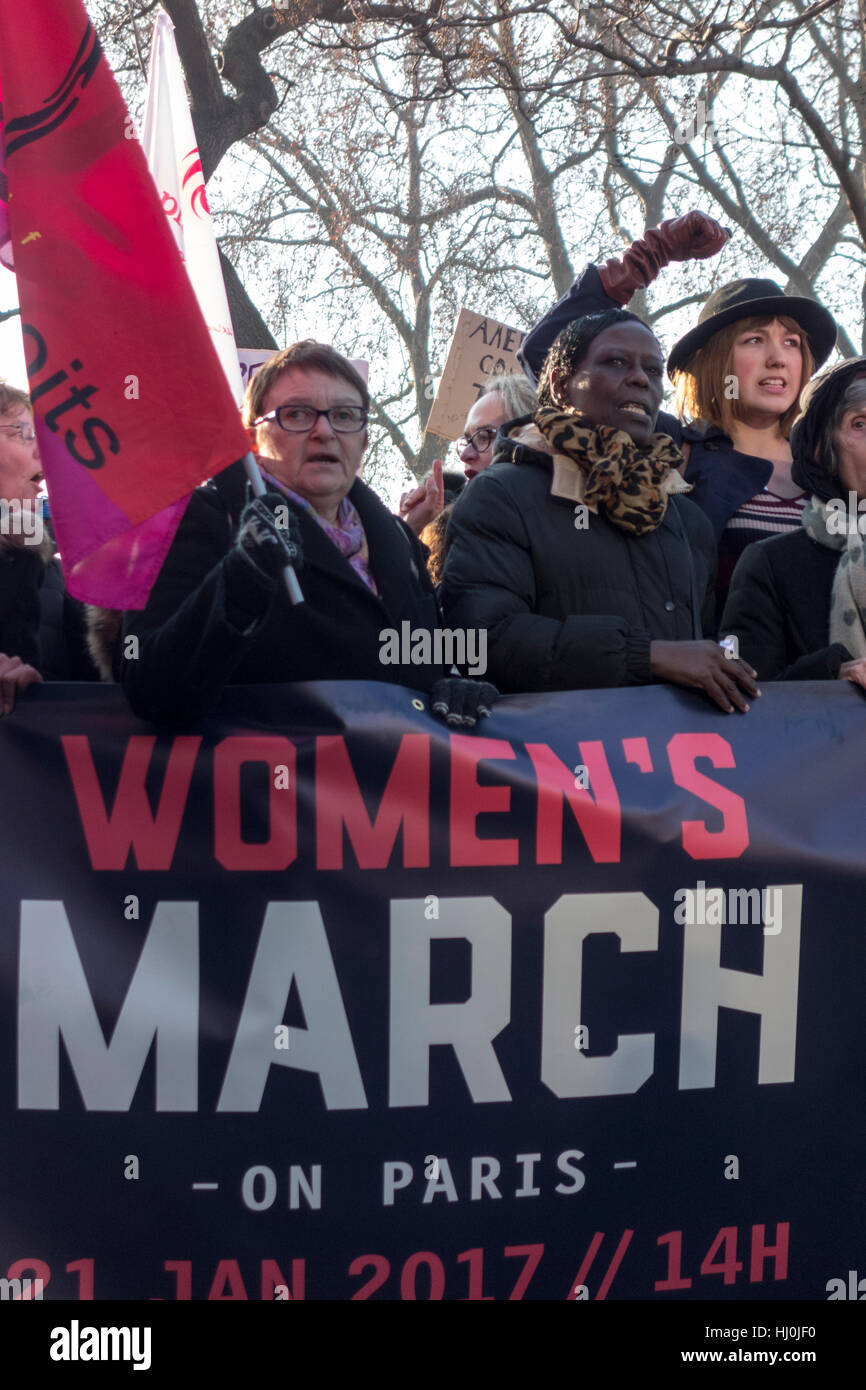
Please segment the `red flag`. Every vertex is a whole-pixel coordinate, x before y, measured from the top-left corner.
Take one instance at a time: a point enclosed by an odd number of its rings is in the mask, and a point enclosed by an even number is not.
[[[0,0],[0,59],[10,220],[30,390],[54,525],[70,592],[90,602],[121,608],[143,607],[193,487],[243,455],[250,447],[124,103],[81,0],[42,0],[22,13],[21,0]]]

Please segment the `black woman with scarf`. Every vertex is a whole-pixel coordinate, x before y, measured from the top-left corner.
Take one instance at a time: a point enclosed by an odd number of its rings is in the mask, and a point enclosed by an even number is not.
[[[712,621],[715,550],[710,522],[685,494],[690,491],[677,470],[683,456],[668,435],[655,433],[664,367],[660,346],[650,329],[632,313],[619,309],[577,320],[560,335],[549,352],[541,374],[538,411],[503,427],[493,463],[459,497],[448,527],[446,560],[441,595],[449,626],[488,630],[488,677],[504,691],[517,692],[640,685],[658,681],[699,688],[726,712],[749,709],[746,697],[758,694],[751,668],[702,637],[703,625]]]

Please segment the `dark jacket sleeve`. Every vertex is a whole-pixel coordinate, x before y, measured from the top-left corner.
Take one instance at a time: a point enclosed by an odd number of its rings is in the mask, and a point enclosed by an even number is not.
[[[39,632],[41,615],[39,591],[45,577],[45,564],[36,547],[4,545],[0,547],[0,652],[10,657],[17,657],[24,663],[39,668],[40,659]]]
[[[518,507],[501,481],[485,470],[460,496],[448,524],[447,551],[441,594],[448,626],[488,630],[488,679],[505,691],[536,691],[608,687],[649,683],[651,677],[649,660],[650,632],[631,628],[621,617],[603,615],[570,615],[562,619],[538,614],[535,576],[530,542]]]
[[[100,681],[99,673],[87,650],[83,605],[68,593],[59,561],[54,557],[46,567],[44,580],[40,592],[40,655],[39,668],[45,681]]]
[[[554,304],[528,333],[517,354],[525,373],[536,385],[547,353],[558,334],[574,320],[588,314],[600,313],[612,308],[622,307],[604,292],[597,267],[590,263],[581,273],[564,296]]]
[[[670,501],[670,506],[677,514],[681,523],[681,532],[684,543],[691,551],[689,561],[692,567],[697,614],[700,623],[701,633],[704,638],[715,638],[717,549],[711,525],[702,511],[686,496],[678,494]]]
[[[124,613],[120,680],[134,713],[153,722],[190,723],[212,710],[269,608],[277,588],[258,574],[233,545],[230,518],[217,494],[203,489],[194,493],[144,611]],[[126,640],[137,637],[137,648]]]
[[[735,567],[723,612],[720,631],[722,636],[732,635],[738,639],[740,656],[755,668],[760,680],[809,680],[836,679],[843,662],[851,659],[851,655],[842,644],[835,643],[795,658],[790,648],[785,617],[785,606],[779,592],[774,573],[765,545],[759,542],[748,546],[743,552]]]

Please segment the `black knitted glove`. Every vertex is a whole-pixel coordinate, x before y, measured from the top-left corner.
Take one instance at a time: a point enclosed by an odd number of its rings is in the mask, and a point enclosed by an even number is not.
[[[241,514],[239,530],[234,543],[247,561],[268,578],[276,580],[289,563],[299,572],[303,564],[303,549],[299,523],[285,497],[275,492],[269,492],[248,502]]]
[[[432,712],[451,726],[475,727],[477,720],[490,715],[492,707],[500,693],[493,684],[460,677],[451,677],[438,680],[431,689],[430,702]]]

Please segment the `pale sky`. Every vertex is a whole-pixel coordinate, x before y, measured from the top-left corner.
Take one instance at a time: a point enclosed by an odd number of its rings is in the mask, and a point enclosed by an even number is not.
[[[26,389],[28,388],[19,315],[0,324],[0,377],[11,384]],[[16,306],[18,302],[16,278],[13,273],[0,265],[0,309],[5,310]]]

